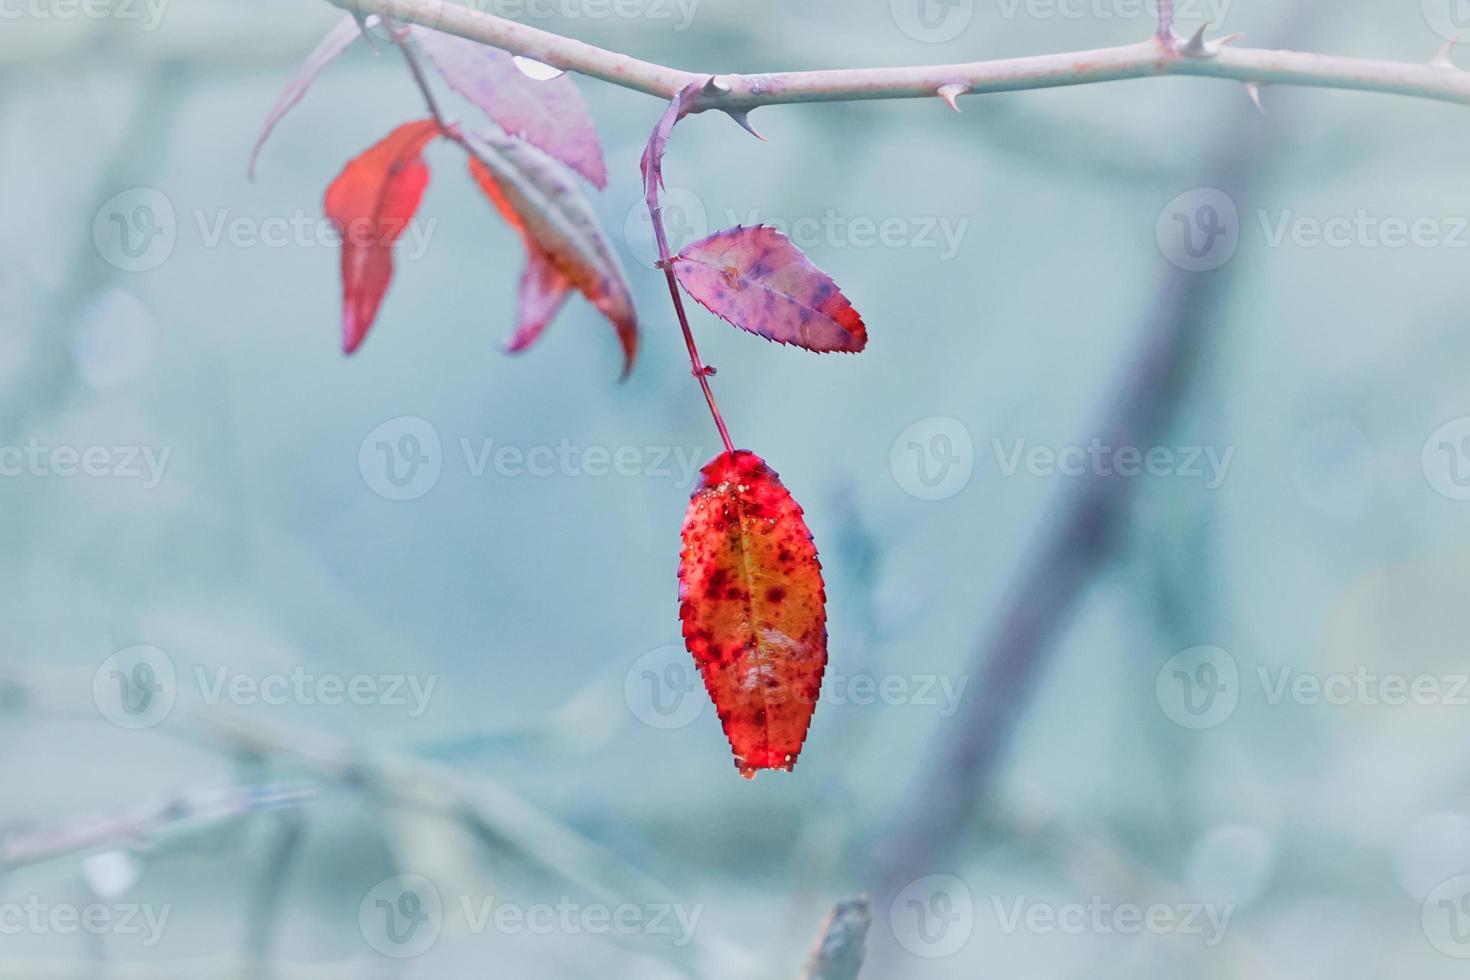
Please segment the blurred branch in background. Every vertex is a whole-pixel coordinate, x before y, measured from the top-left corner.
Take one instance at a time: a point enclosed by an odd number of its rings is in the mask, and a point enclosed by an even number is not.
[[[177,712],[155,730],[193,745],[214,745],[223,755],[303,772],[342,791],[360,795],[381,810],[418,812],[457,826],[487,850],[524,864],[610,904],[677,903],[670,888],[575,832],[486,777],[464,778],[440,765],[406,755],[366,751],[345,740],[298,728],[262,723],[213,710],[194,714]],[[41,830],[0,838],[0,876],[28,866],[65,857],[75,858],[145,842],[161,847],[185,838],[182,831],[208,828],[244,816],[290,807],[299,820],[300,806],[312,799],[313,790],[288,783],[188,795],[141,811],[65,823],[60,830]],[[691,977],[717,976],[712,965],[741,976],[755,973],[754,954],[704,925],[695,941],[683,946],[648,943],[645,951],[663,956],[670,966]],[[282,882],[300,826],[291,822],[281,825],[276,855],[262,877],[249,915],[260,924],[278,921]],[[0,714],[76,717],[65,710],[65,697],[12,676],[1,685]],[[256,935],[257,947],[246,952],[247,965],[258,973],[271,939]],[[47,708],[59,700],[63,709],[51,714]]]
[[[1055,518],[1044,521],[993,628],[976,649],[972,672],[982,680],[974,696],[965,701],[952,726],[942,729],[931,758],[935,760],[890,826],[875,875],[877,901],[882,909],[909,881],[930,873],[953,853],[968,824],[990,796],[1010,746],[1048,662],[1100,570],[1114,554],[1137,481],[1106,474],[1113,467],[1098,467],[1071,487],[1055,506]],[[1234,271],[1242,267],[1236,263],[1203,274],[1174,269],[1167,274],[1137,350],[1128,359],[1106,410],[1089,432],[1110,448],[1158,445],[1183,401],[1207,333],[1220,321]],[[1241,112],[1205,155],[1212,162],[1203,184],[1247,196],[1249,187],[1262,181],[1272,145],[1288,127],[1279,117],[1265,123]],[[1299,23],[1306,21],[1308,4],[1298,11]]]
[[[859,973],[864,959],[865,940],[871,923],[869,903],[865,897],[839,903],[829,916],[804,974],[804,980],[855,980]]]

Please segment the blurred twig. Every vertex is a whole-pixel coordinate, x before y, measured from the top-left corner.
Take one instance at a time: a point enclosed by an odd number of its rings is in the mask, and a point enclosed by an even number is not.
[[[315,798],[314,789],[296,784],[268,784],[249,786],[233,786],[222,790],[178,796],[157,804],[125,811],[83,816],[52,829],[8,833],[0,837],[0,875],[53,860],[80,856],[99,850],[153,846],[183,835],[215,827],[219,823],[272,810],[298,807]]]
[[[1050,655],[1118,539],[1137,480],[1115,476],[1111,466],[1096,468],[1058,499],[1054,518],[1045,522],[1006,599],[995,625],[976,650],[972,670],[982,683],[939,737],[931,765],[893,822],[877,875],[879,907],[913,878],[929,873],[948,854],[989,792]],[[1129,357],[1107,408],[1092,432],[1111,448],[1154,446],[1172,421],[1188,385],[1204,337],[1216,321],[1237,261],[1207,274],[1172,269],[1165,278],[1136,352]],[[1211,175],[1206,184],[1241,194],[1260,178],[1266,162],[1269,125],[1254,122],[1221,127],[1220,142],[1208,151]]]
[[[804,980],[856,980],[864,959],[866,937],[871,923],[871,912],[866,897],[840,902],[829,915],[817,944],[803,974]]]

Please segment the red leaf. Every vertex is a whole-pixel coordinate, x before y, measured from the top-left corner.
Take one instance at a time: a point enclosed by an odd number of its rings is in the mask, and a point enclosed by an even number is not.
[[[546,80],[527,77],[508,53],[446,33],[428,32],[417,43],[452,87],[478,106],[490,120],[507,132],[519,136],[583,175],[600,190],[606,187],[607,171],[593,121],[573,80],[567,74]]]
[[[673,269],[682,287],[707,309],[735,326],[783,344],[792,344],[817,352],[860,352],[868,340],[863,320],[830,277],[817,268],[784,234],[770,227],[757,225],[723,230],[685,247],[675,258]]]
[[[519,285],[519,304],[517,330],[506,345],[507,352],[516,353],[530,346],[560,310],[571,290],[571,283],[539,249],[528,243],[527,261]]]
[[[414,216],[430,176],[421,156],[422,149],[441,132],[435,120],[427,119],[405,124],[349,163],[328,188],[324,202],[325,213],[342,237],[343,339],[345,353],[352,354],[365,338],[390,282],[393,269],[392,247]]]
[[[259,153],[275,127],[288,111],[300,101],[321,73],[361,35],[361,29],[355,18],[349,15],[330,31],[314,50],[309,54],[269,112],[250,157],[247,173],[253,179]]]
[[[507,221],[520,233],[528,254],[528,267],[521,283],[521,306],[517,331],[508,349],[521,350],[534,340],[561,303],[555,293],[555,280],[536,264],[550,265],[568,284],[583,294],[615,327],[624,353],[624,378],[631,369],[637,350],[637,321],[626,277],[581,186],[562,164],[522,141],[499,134],[485,135],[464,133],[465,143],[473,152],[469,166],[474,179]]]
[[[825,594],[817,553],[799,507],[771,469],[756,454],[743,450],[719,455],[703,467],[701,483],[694,489],[683,527],[680,569],[680,612],[686,646],[699,666],[734,753],[736,767],[747,777],[764,768],[791,769],[799,756],[819,694],[827,657]]]

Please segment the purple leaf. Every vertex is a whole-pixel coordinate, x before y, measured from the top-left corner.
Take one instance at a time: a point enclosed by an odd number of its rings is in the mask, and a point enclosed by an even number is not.
[[[361,27],[354,16],[349,15],[331,30],[301,65],[270,111],[251,154],[247,173],[253,180],[258,156],[263,146],[282,117],[303,98],[310,87],[326,68],[350,46],[361,34]]]
[[[539,81],[524,74],[509,53],[449,34],[429,31],[417,42],[451,87],[470,100],[504,131],[520,137],[575,170],[600,189],[606,186],[607,172],[600,144],[590,115],[573,80],[565,75]]]
[[[559,311],[570,293],[571,282],[540,249],[527,245],[527,260],[519,285],[518,321],[515,333],[505,346],[508,353],[520,352],[531,346]]]
[[[816,267],[786,236],[773,228],[759,225],[726,229],[686,246],[674,259],[673,270],[681,286],[704,307],[737,327],[784,344],[793,344],[815,352],[858,352],[866,346],[867,334],[861,317],[829,276]]]

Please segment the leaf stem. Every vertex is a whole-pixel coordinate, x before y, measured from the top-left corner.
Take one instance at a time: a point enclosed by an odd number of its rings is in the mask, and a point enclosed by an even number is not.
[[[674,307],[689,355],[693,374],[699,383],[711,414],[727,452],[734,453],[735,449],[722,414],[718,407],[708,378],[713,370],[702,361],[692,332],[673,267],[673,262],[661,216],[661,208],[652,208],[650,212],[659,255],[659,266],[663,269]]]
[[[443,133],[449,135],[451,130],[440,109],[418,58],[406,42],[408,38],[408,28],[399,29],[391,25],[387,28],[392,32],[394,42],[403,54],[417,86],[422,94],[429,112]],[[389,24],[386,17],[383,22]]]

